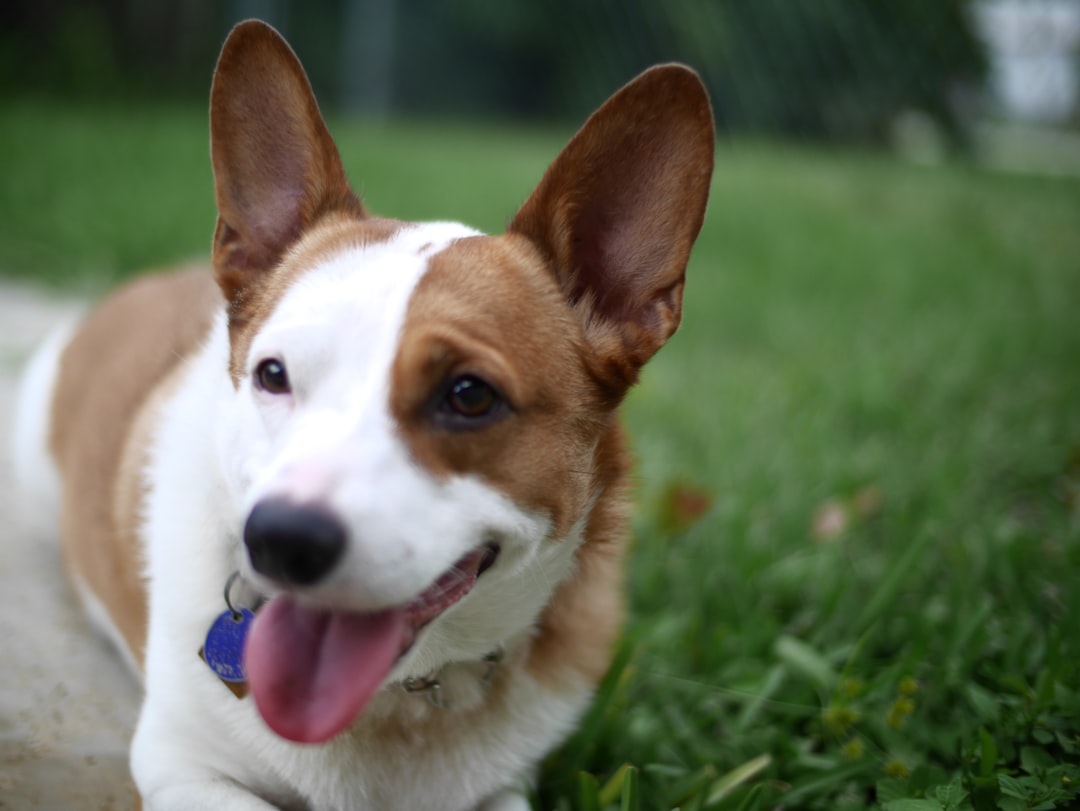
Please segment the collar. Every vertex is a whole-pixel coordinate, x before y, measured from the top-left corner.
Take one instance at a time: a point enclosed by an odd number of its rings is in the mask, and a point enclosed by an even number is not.
[[[254,616],[266,601],[266,597],[249,587],[248,591],[256,596],[244,603],[234,599],[234,588],[241,579],[240,571],[235,571],[227,578],[223,592],[226,610],[216,618],[207,634],[199,655],[235,696],[241,699],[248,695],[248,686],[243,673],[242,660],[243,644]],[[424,676],[406,678],[390,686],[404,693],[426,698],[431,705],[442,709],[457,708],[478,703],[484,697],[494,681],[505,657],[505,648],[501,644],[477,661],[451,662]]]
[[[425,676],[419,677],[409,677],[401,681],[397,686],[406,693],[426,697],[433,706],[444,709],[460,706],[462,699],[455,692],[444,690],[444,681],[451,686],[457,686],[459,671],[466,670],[466,676],[471,676],[479,690],[480,696],[486,693],[494,681],[505,654],[505,648],[500,644],[497,648],[483,657],[477,662],[448,663],[441,668]]]

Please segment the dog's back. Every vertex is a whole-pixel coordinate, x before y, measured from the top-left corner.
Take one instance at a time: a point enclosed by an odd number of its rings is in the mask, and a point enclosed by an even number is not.
[[[160,384],[203,339],[222,300],[208,269],[196,268],[180,272],[143,277],[116,291],[80,323],[64,325],[39,349],[26,371],[17,406],[14,436],[16,475],[29,515],[39,517],[40,530],[57,533],[67,562],[76,584],[90,614],[138,664],[145,642],[145,595],[141,571],[124,561],[140,561],[142,554],[100,554],[101,550],[136,544],[139,477],[117,475],[122,465],[141,466],[145,445],[136,434],[147,429],[149,421],[139,416]]]

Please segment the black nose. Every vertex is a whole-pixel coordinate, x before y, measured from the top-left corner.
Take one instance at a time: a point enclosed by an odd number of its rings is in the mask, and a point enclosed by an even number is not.
[[[340,521],[326,509],[310,505],[298,505],[279,498],[259,501],[250,513],[244,528],[244,540],[253,567],[257,572],[280,582],[295,585],[311,585],[324,578],[341,558],[346,547],[346,530]]]

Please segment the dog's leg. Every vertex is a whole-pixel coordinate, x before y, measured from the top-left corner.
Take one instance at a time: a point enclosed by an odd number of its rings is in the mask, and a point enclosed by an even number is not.
[[[177,736],[156,722],[153,714],[148,717],[145,708],[131,746],[131,771],[141,798],[142,811],[280,811],[296,807],[296,803],[268,789],[263,793],[274,798],[272,803],[254,793],[259,789],[243,785],[231,776],[243,773],[239,766],[202,741]]]
[[[163,787],[149,795],[142,798],[142,811],[219,811],[225,809],[229,811],[280,811],[277,807],[266,802],[230,780],[220,779],[201,782],[186,782]]]

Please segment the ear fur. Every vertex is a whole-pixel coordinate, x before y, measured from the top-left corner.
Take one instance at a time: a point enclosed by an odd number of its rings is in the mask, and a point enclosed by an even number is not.
[[[597,373],[616,399],[636,380],[641,366],[663,345],[679,326],[686,264],[704,218],[712,172],[715,141],[712,114],[707,94],[697,74],[685,66],[670,64],[650,68],[613,95],[588,120],[551,165],[538,186],[513,219],[508,230],[528,237],[545,255],[568,300],[580,313],[599,365]]]
[[[363,207],[349,186],[337,150],[323,120],[304,70],[291,48],[273,28],[258,20],[248,20],[237,25],[227,38],[217,64],[211,92],[211,155],[219,216],[214,237],[213,258],[217,280],[230,306],[230,324],[242,318],[243,303],[249,298],[252,285],[266,272],[273,269],[306,227],[330,211],[347,211],[363,217]]]

